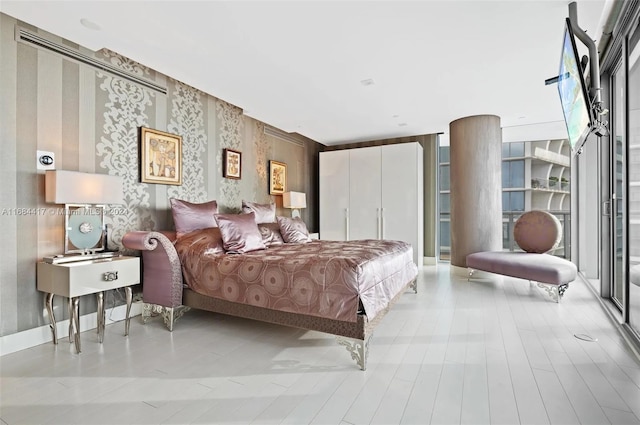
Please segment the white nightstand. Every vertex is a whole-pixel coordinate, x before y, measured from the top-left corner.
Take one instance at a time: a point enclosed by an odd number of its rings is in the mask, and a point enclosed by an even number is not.
[[[138,257],[119,256],[106,259],[75,261],[66,263],[53,264],[42,262],[37,263],[37,289],[46,293],[45,304],[51,323],[53,342],[57,345],[57,328],[52,306],[52,301],[55,294],[69,298],[70,323],[69,328],[69,339],[74,338],[76,350],[80,354],[79,297],[85,295],[96,294],[98,305],[97,317],[99,342],[103,341],[105,324],[104,291],[119,288],[125,288],[127,307],[125,325],[125,335],[129,334],[130,314],[132,296],[131,285],[140,283],[140,261]]]

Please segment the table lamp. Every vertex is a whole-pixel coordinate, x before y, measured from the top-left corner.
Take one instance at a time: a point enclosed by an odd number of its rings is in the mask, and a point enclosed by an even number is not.
[[[306,208],[306,194],[304,193],[290,191],[292,192],[285,192],[283,195],[283,207],[292,209],[291,217],[300,217],[299,209]]]
[[[104,206],[110,204],[123,204],[123,183],[121,177],[103,174],[96,174],[63,170],[47,170],[45,177],[45,202],[65,205],[65,253],[78,253],[87,254],[105,250]]]

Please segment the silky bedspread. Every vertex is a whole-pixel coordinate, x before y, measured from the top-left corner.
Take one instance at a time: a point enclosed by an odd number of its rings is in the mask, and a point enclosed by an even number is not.
[[[403,242],[382,240],[368,240],[341,242],[331,241],[315,241],[304,244],[285,244],[243,254],[226,254],[211,248],[209,237],[194,232],[187,237],[180,238],[175,245],[182,264],[185,283],[194,291],[211,297],[278,310],[299,313],[351,322],[356,322],[360,300],[369,320],[373,318],[388,305],[389,301],[417,276],[417,268],[412,259],[413,255],[411,245]]]

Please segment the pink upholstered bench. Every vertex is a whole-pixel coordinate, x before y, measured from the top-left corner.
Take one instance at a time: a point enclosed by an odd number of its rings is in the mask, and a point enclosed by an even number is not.
[[[479,270],[528,280],[537,282],[539,287],[543,288],[556,302],[562,297],[569,284],[577,277],[577,267],[569,261],[552,255],[522,252],[490,251],[472,253],[466,257],[467,266],[470,270],[468,275],[472,278],[474,270]]]
[[[562,228],[556,217],[546,211],[531,211],[522,215],[518,220],[514,228],[514,238],[518,244],[525,252],[491,251],[478,252],[467,255],[466,264],[469,269],[469,277],[471,278],[475,270],[479,270],[528,280],[537,282],[539,287],[543,288],[558,303],[568,286],[577,276],[577,268],[572,262],[546,253],[555,248],[559,244]]]

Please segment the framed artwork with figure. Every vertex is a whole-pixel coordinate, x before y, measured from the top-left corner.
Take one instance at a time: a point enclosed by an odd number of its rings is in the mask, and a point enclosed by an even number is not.
[[[140,174],[140,180],[144,183],[149,183],[173,185],[182,185],[182,140],[181,136],[157,130],[144,127],[139,127]]]
[[[269,160],[269,194],[284,194],[286,187],[286,164],[277,161]]]

